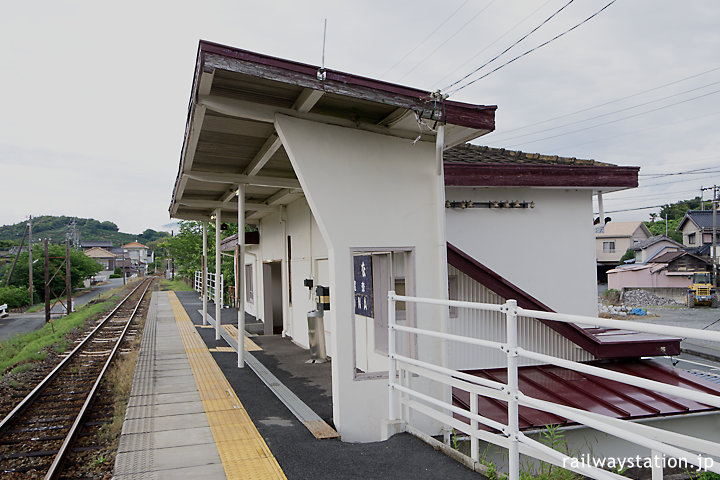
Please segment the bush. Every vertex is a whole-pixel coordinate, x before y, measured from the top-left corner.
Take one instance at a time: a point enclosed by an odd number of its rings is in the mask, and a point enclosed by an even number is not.
[[[29,305],[30,303],[29,293],[27,289],[20,287],[9,286],[7,287],[0,287],[0,305],[7,304],[9,308],[17,308]]]
[[[609,289],[604,291],[602,295],[603,299],[607,302],[611,304],[619,304],[621,296],[621,291],[614,289]]]
[[[122,276],[122,272],[121,267],[115,267],[113,274]],[[113,278],[118,278],[116,277],[110,277]]]
[[[110,279],[119,278],[123,277],[122,276],[122,275],[118,273],[114,273],[109,276]]]

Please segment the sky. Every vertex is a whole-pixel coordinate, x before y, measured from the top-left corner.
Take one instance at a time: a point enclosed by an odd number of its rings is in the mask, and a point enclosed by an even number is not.
[[[497,106],[496,131],[472,142],[489,146],[641,167],[639,188],[605,195],[605,209],[615,221],[646,220],[659,208],[616,212],[612,211],[659,205],[700,195],[700,188],[720,184],[720,141],[716,126],[720,120],[720,10],[716,0],[618,0],[579,27],[456,92],[445,88],[490,60],[541,24],[540,28],[467,80],[472,80],[573,27],[608,5],[611,0],[569,0],[325,1],[120,1],[42,1],[6,3],[0,16],[0,84],[3,94],[0,122],[0,224],[13,224],[33,215],[63,215],[114,221],[123,232],[139,233],[148,228],[163,230],[171,221],[167,212],[178,166],[199,39],[317,65],[322,59],[323,21],[327,19],[325,66],[329,68],[434,91],[451,92],[450,99]]]

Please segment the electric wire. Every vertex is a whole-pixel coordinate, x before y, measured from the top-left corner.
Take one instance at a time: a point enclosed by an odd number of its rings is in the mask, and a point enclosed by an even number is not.
[[[385,76],[394,69],[421,46],[429,40],[436,33],[467,4],[471,0],[465,0],[461,5],[442,22],[429,34],[420,42],[412,49],[396,62],[381,75],[381,78]]]
[[[612,100],[580,109],[569,113],[563,114],[530,124],[506,130],[505,130],[499,135],[502,135],[551,122],[563,118],[572,116],[619,102],[674,85],[680,83],[720,70],[720,66],[686,77],[628,95]]]
[[[438,89],[443,82],[449,77],[453,76],[455,72],[467,64],[474,61],[483,53],[517,28],[524,22],[534,15],[553,0],[546,0],[546,1],[503,33],[490,43],[477,52],[475,55],[468,60],[464,60],[461,64],[452,69],[447,70],[446,73],[433,84],[433,90]]]
[[[570,0],[529,32],[513,43],[498,54],[483,64],[461,78],[440,90],[446,91],[473,75],[494,61],[527,38],[539,29],[571,4],[575,0]]]
[[[633,118],[651,113],[699,99],[715,94],[720,93],[720,90],[715,90],[711,92],[677,102],[662,106],[643,112],[641,112],[605,122],[590,126],[565,132],[520,143],[512,144],[511,148],[530,143],[543,141],[555,138],[580,132],[615,123],[632,118]]]
[[[462,31],[481,14],[491,6],[497,0],[490,0],[485,6],[465,23],[459,28],[449,37],[443,42],[441,44],[437,45],[435,49],[427,55],[419,62],[412,68],[398,79],[399,82],[416,70],[418,67],[426,62],[428,58],[432,57],[437,51]]]
[[[669,99],[707,88],[716,85],[720,84],[720,80],[701,86],[648,101],[609,112],[593,116],[580,120],[574,121],[559,125],[542,129],[532,132],[522,134],[509,137],[499,140],[501,142],[505,142],[559,129],[574,125],[580,124],[600,118],[606,117],[656,103]]]
[[[448,96],[452,95],[484,78],[525,56],[543,47],[576,29],[601,13],[617,1],[618,0],[612,0],[599,10],[579,23],[559,34],[547,41],[517,56],[479,77],[460,86],[449,92],[446,92]]]

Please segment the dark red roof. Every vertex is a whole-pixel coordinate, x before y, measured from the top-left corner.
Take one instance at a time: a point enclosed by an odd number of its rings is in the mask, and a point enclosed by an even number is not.
[[[520,367],[518,372],[520,390],[526,395],[543,400],[617,418],[632,419],[717,410],[717,408],[674,396],[550,365]],[[647,379],[720,396],[720,385],[708,382],[684,370],[666,367],[653,360],[635,360],[600,364],[592,362],[597,366]],[[521,429],[541,428],[547,425],[566,425],[574,423],[553,414],[521,406],[519,410],[519,424]],[[490,419],[507,424],[507,403],[485,397],[479,397],[477,410]],[[503,383],[507,383],[507,371],[503,368],[498,369],[476,370],[465,372],[479,377]],[[453,404],[469,411],[469,393],[453,387]],[[467,418],[455,416],[469,423]]]
[[[199,44],[197,69],[213,68],[215,64],[257,77],[324,91],[399,107],[415,109],[420,111],[432,109],[436,103],[431,97],[431,92],[352,74],[329,69],[325,69],[326,77],[324,81],[319,81],[317,75],[320,67],[275,57],[201,40]],[[447,123],[478,129],[494,130],[496,106],[477,105],[449,100],[443,101],[444,119]],[[231,60],[237,63],[231,67]]]
[[[633,188],[638,186],[638,177],[639,167],[620,166],[589,160],[501,149],[470,144],[463,144],[444,151],[445,185],[450,186],[517,186]]]
[[[600,328],[584,328],[574,324],[540,319],[540,321],[596,357],[602,359],[635,358],[644,356],[680,355],[680,339],[645,333],[633,332],[624,330]],[[521,308],[550,312],[554,312],[551,308],[448,242],[447,247],[448,263],[505,299],[515,299]]]

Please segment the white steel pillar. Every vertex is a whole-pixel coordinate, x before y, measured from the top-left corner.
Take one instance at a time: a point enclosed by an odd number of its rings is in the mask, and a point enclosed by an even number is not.
[[[236,263],[237,267],[236,276],[236,286],[238,325],[238,367],[243,368],[244,364],[245,315],[245,263],[244,265],[245,252],[245,185],[239,185],[238,190],[238,230],[236,254]]]
[[[207,221],[202,221],[202,248],[201,271],[201,281],[202,285],[201,290],[203,310],[203,325],[208,325],[207,312],[207,275],[208,271],[207,260],[207,255],[208,251],[207,244]]]
[[[518,393],[519,389],[518,374],[518,353],[517,349],[518,345],[517,324],[517,300],[507,300],[505,305],[506,309],[506,316],[507,338],[506,342],[507,366],[508,421],[506,434],[509,441],[509,445],[508,476],[509,480],[519,480],[519,444]]]
[[[215,340],[221,340],[221,310],[222,306],[220,300],[222,297],[221,291],[222,287],[221,282],[221,251],[220,244],[221,240],[220,236],[221,228],[221,211],[218,207],[215,212],[215,225],[216,229],[215,236],[216,239],[215,244],[215,293],[214,297],[215,303]]]
[[[603,196],[602,191],[598,191],[597,196],[598,205],[599,213],[599,225],[602,227],[606,226],[605,225],[605,214],[603,200]]]

